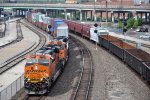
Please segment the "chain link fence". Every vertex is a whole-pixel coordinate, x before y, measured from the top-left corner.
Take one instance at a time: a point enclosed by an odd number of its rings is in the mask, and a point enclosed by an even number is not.
[[[3,90],[1,91],[0,92],[0,100],[9,100],[14,96],[15,96],[16,93],[24,87],[24,74],[21,76],[15,81]]]

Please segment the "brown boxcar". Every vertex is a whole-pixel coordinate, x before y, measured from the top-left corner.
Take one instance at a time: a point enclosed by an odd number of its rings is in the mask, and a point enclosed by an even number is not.
[[[145,68],[143,66],[143,62],[150,62],[150,54],[146,52],[139,49],[126,49],[125,52],[125,62],[130,66],[141,75],[144,76],[145,72],[144,71]]]
[[[150,83],[150,62],[144,62],[142,68],[143,66],[143,73],[144,73],[143,77]]]
[[[79,23],[75,23],[75,32],[80,34],[81,36],[83,24]]]
[[[102,45],[104,48],[109,49],[110,42],[115,41],[121,41],[121,39],[108,35],[103,35],[99,36],[102,38]]]
[[[83,27],[81,35],[89,39],[90,39],[90,26],[84,25],[83,26]]]
[[[122,41],[117,41],[115,42],[110,42],[109,49],[110,53],[111,52],[118,57],[123,60],[124,60],[124,49],[134,49],[136,48],[132,46],[127,43],[126,43]]]
[[[75,22],[70,21],[68,27],[69,25],[69,30],[73,31],[74,33],[75,29]]]

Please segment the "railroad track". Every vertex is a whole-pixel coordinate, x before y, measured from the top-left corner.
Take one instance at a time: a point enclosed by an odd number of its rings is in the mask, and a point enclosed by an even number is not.
[[[26,95],[23,100],[45,100],[44,96],[42,95]]]
[[[1,49],[8,46],[18,42],[22,40],[23,38],[23,36],[21,28],[20,23],[17,22],[16,25],[17,34],[17,38],[14,40],[4,45],[0,46],[0,50]],[[18,21],[17,19],[16,21]],[[18,30],[19,30],[19,31],[18,32]],[[19,35],[18,36],[18,34],[19,34]]]
[[[70,35],[70,39],[72,39],[72,41],[76,43],[79,47],[82,54],[83,59],[82,57],[83,62],[82,65],[82,70],[79,81],[76,87],[75,87],[71,96],[71,100],[85,100],[89,99],[89,95],[91,91],[90,87],[91,87],[92,80],[93,74],[93,63],[92,56],[88,48],[80,41],[71,36]]]
[[[29,48],[17,55],[11,58],[1,65],[0,66],[0,74],[1,74],[10,68],[11,68],[17,64],[25,59],[24,56],[28,54],[31,54],[38,50],[43,46],[44,46],[46,42],[46,38],[45,35],[44,35],[40,33],[42,32],[38,31],[30,26],[24,23],[23,23],[25,26],[37,34],[40,38],[39,42],[35,47],[35,44],[30,47],[32,48]]]

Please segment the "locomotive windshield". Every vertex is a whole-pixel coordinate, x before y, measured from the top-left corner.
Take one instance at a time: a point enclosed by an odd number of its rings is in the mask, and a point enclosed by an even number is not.
[[[46,65],[46,67],[49,63],[49,60],[47,59],[27,59],[26,66],[31,66],[29,65],[37,64]]]

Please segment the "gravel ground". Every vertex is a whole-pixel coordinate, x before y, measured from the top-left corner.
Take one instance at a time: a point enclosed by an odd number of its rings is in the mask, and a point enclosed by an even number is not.
[[[95,49],[95,45],[92,43],[86,40],[79,37],[77,37],[81,40],[86,44],[91,51],[92,55],[93,55],[94,65],[94,71],[95,69],[94,76],[94,81],[92,93],[92,100],[149,100],[150,98],[150,89],[148,85],[146,85],[140,77],[139,75],[138,75],[131,69],[121,61],[111,54],[109,53],[104,49],[103,49],[100,47],[97,48],[98,50]]]

